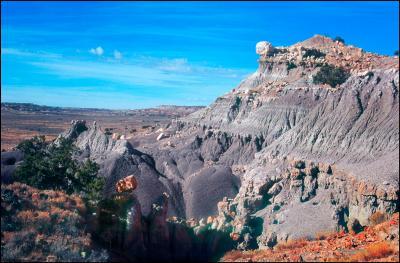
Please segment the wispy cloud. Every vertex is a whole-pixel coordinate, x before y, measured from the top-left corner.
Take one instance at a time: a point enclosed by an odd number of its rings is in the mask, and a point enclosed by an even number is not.
[[[186,87],[189,85],[194,85],[200,87],[207,84],[211,80],[213,82],[222,84],[225,79],[239,79],[245,76],[249,71],[240,69],[231,69],[219,67],[212,67],[199,65],[190,63],[187,59],[183,58],[169,59],[165,58],[145,57],[136,57],[124,63],[119,63],[115,61],[104,60],[98,61],[89,61],[69,59],[49,59],[45,61],[27,61],[27,63],[36,67],[46,69],[46,74],[53,74],[65,78],[86,78],[107,81],[119,84],[132,85],[148,86],[160,88],[175,88]]]
[[[232,88],[252,70],[248,69],[233,69],[215,66],[210,66],[199,63],[194,63],[185,58],[162,58],[147,56],[124,57],[121,61],[122,55],[118,50],[112,54],[95,59],[82,53],[78,56],[55,56],[42,59],[42,52],[32,52],[15,49],[2,49],[2,53],[6,53],[16,58],[23,57],[19,62],[34,69],[35,77],[49,80],[43,86],[37,85],[23,88],[19,86],[12,87],[11,83],[2,81],[3,87],[8,87],[4,98],[27,98],[27,94],[41,94],[39,101],[63,100],[70,103],[68,98],[85,105],[84,101],[72,98],[81,96],[97,100],[92,103],[93,107],[98,107],[105,103],[109,108],[128,108],[130,104],[139,107],[146,105],[168,104],[166,103],[183,105],[194,104],[206,104],[211,102],[215,97]],[[77,85],[86,85],[89,83],[98,85],[94,90],[92,87],[86,88]],[[64,89],[57,89],[57,83],[63,83]],[[123,106],[118,97],[124,98]],[[51,88],[51,82],[55,82],[55,87]]]
[[[9,55],[26,56],[33,56],[37,55],[37,54],[30,52],[23,51],[18,49],[10,48],[1,48],[1,54],[4,55]]]
[[[3,48],[2,46],[1,51],[1,55],[10,55],[26,57],[32,57],[39,58],[37,57],[46,58],[60,58],[61,56],[60,54],[56,54],[47,52],[40,51],[36,52],[29,51],[13,48]]]

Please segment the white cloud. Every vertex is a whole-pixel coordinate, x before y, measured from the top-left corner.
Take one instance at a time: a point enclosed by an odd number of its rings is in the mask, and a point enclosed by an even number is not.
[[[45,68],[51,72],[64,77],[73,78],[86,78],[99,79],[116,83],[132,85],[140,85],[158,87],[176,87],[190,84],[192,85],[201,83],[201,77],[196,75],[188,74],[183,74],[180,72],[168,72],[159,69],[154,65],[141,65],[140,63],[128,64],[102,63],[96,62],[71,61],[65,60],[63,61],[31,62],[33,65]]]
[[[37,54],[30,52],[22,51],[18,49],[10,48],[1,48],[1,54],[4,55],[9,55],[26,56],[33,56]]]
[[[118,60],[122,59],[122,53],[117,50],[114,50],[114,58]]]
[[[89,52],[95,55],[102,56],[104,53],[104,49],[100,46],[96,47],[98,48],[93,48],[89,50]]]
[[[188,72],[192,71],[192,67],[189,64],[186,58],[179,58],[175,59],[162,59],[156,64],[158,64],[158,68],[162,70],[176,72]]]
[[[94,80],[104,82],[104,86],[88,91],[96,95],[97,101],[93,106],[99,107],[106,104],[110,107],[128,107],[135,101],[135,107],[163,104],[205,104],[210,102],[217,96],[237,85],[242,78],[253,69],[236,69],[208,66],[201,63],[193,63],[185,58],[165,58],[145,56],[126,57],[124,63],[118,63],[117,58],[119,57],[118,50],[114,50],[113,57],[105,60],[88,60],[77,58],[64,57],[58,54],[50,55],[42,51],[29,51],[6,48],[2,48],[2,60],[6,56],[23,56],[28,58],[22,62],[42,69],[37,73],[52,74],[64,79],[80,79],[85,84],[84,80]],[[27,98],[22,96],[23,92],[19,89],[18,93],[12,93],[12,89],[8,89],[6,96],[1,98]],[[105,51],[99,47],[89,52],[100,57]],[[48,96],[47,100],[41,104],[48,104],[61,98]],[[71,88],[65,98],[70,97],[76,92]],[[83,92],[83,87],[78,87],[82,91],[81,95],[86,98],[92,96]],[[114,103],[120,101],[119,97],[124,98],[127,103]],[[149,88],[142,93],[144,87]],[[107,96],[107,94],[114,96],[113,98]],[[25,94],[33,94],[33,91]],[[155,94],[161,94],[158,98]],[[80,105],[84,104],[79,101]]]
[[[128,62],[123,64],[116,63],[111,61],[107,62],[95,62],[59,59],[44,61],[37,61],[29,63],[35,66],[48,69],[47,73],[52,73],[63,77],[72,78],[86,78],[102,80],[122,84],[148,86],[150,87],[183,88],[188,86],[201,88],[211,83],[214,85],[224,87],[237,84],[249,71],[242,69],[232,69],[217,67],[210,67],[189,63],[186,58],[168,59],[164,58],[144,57],[132,59]]]

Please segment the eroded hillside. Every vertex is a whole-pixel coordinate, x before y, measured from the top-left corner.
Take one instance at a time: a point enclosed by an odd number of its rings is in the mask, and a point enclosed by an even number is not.
[[[259,238],[255,246],[270,244],[293,237],[300,237],[318,231],[317,227],[332,229],[347,228],[355,219],[363,225],[369,224],[367,218],[377,210],[390,214],[397,210],[399,164],[398,159],[399,139],[398,92],[398,58],[371,54],[319,35],[289,47],[275,47],[265,42],[258,43],[257,52],[260,56],[258,70],[231,92],[219,98],[208,107],[178,120],[155,132],[135,139],[135,150],[127,147],[107,153],[106,148],[98,148],[100,142],[119,143],[90,129],[77,137],[77,144],[92,157],[104,156],[104,171],[112,186],[116,180],[133,173],[139,179],[138,196],[145,214],[149,211],[153,199],[165,192],[171,194],[169,216],[199,219],[218,215],[217,203],[227,196],[230,209],[235,215],[231,220],[241,226],[233,230],[239,234],[239,241],[250,244],[252,238]],[[313,78],[325,64],[337,67],[343,66],[348,74],[344,82],[333,87],[327,84],[315,84]],[[305,162],[305,167],[298,168],[298,175],[292,175],[292,164],[295,160]],[[262,225],[262,232],[255,234],[248,224],[254,220]],[[300,229],[295,226],[307,215],[313,219]]]
[[[210,255],[220,240],[228,235],[236,248],[243,250],[270,247],[289,240],[312,237],[322,231],[355,231],[371,224],[371,216],[377,212],[390,215],[398,211],[399,145],[399,67],[398,57],[379,56],[319,35],[288,47],[274,47],[268,42],[257,43],[256,52],[260,55],[258,70],[230,92],[220,97],[211,105],[182,118],[172,121],[160,129],[137,135],[128,140],[109,134],[97,124],[89,125],[82,121],[73,122],[70,129],[59,136],[74,140],[80,151],[78,160],[92,159],[100,165],[100,175],[107,179],[103,195],[109,197],[116,193],[115,184],[121,179],[133,174],[137,181],[135,192],[143,217],[152,217],[158,199],[165,198],[161,217],[185,226],[185,231],[157,222],[158,230],[164,238],[163,247],[177,247],[176,237],[191,228],[196,238],[185,235],[188,244],[194,244],[203,231],[214,231],[219,234],[207,241]]]

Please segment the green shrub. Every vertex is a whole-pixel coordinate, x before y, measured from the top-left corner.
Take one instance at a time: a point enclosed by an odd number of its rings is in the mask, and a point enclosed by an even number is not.
[[[332,40],[340,42],[344,44],[345,44],[345,40],[339,36],[337,36]]]
[[[36,136],[31,139],[22,141],[17,147],[20,150],[25,154],[28,155],[33,155],[35,154],[42,149],[47,145],[45,141],[45,136],[41,135],[43,136]]]
[[[292,69],[297,68],[297,65],[295,63],[291,62],[287,62],[286,66],[287,64],[287,69],[288,71]]]
[[[374,73],[370,71],[369,72],[368,71],[366,75],[368,78],[369,81],[374,75]]]
[[[308,57],[312,57],[316,58],[325,57],[326,55],[326,54],[316,49],[308,49],[304,52],[306,53],[302,56],[305,58]]]
[[[47,189],[60,190],[64,191],[68,194],[76,193],[81,194],[88,200],[98,200],[101,191],[104,185],[104,179],[96,176],[99,169],[98,165],[90,160],[80,163],[72,157],[78,151],[71,141],[61,137],[58,144],[47,144],[43,136],[25,140],[16,147],[23,152],[25,157],[23,162],[16,170],[14,176],[16,180],[22,182],[40,189]]]
[[[328,84],[332,87],[335,87],[343,83],[349,78],[350,74],[342,68],[333,66],[333,65],[326,64],[321,67],[319,72],[313,77],[313,83],[316,84]]]

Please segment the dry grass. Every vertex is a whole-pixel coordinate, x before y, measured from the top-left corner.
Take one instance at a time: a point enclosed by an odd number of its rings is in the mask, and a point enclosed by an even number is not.
[[[44,112],[35,110],[30,112],[23,110],[13,110],[2,108],[1,137],[1,149],[11,149],[23,140],[31,138],[37,135],[46,135],[46,141],[51,141],[56,138],[58,134],[69,128],[71,119],[85,119],[89,125],[96,120],[99,125],[104,128],[113,128],[112,132],[124,134],[126,126],[131,131],[135,130],[135,134],[145,133],[148,129],[142,127],[154,125],[157,121],[160,125],[166,124],[171,119],[178,117],[185,116],[200,108],[176,109],[150,109],[133,111],[122,119],[116,117],[115,112],[107,111],[76,110],[64,109],[63,112],[56,112],[48,111]]]
[[[239,259],[243,259],[244,254],[243,251],[236,250],[232,250],[225,254],[224,258],[223,258],[225,262],[235,261]]]
[[[2,244],[1,249],[2,257],[2,261],[46,261],[48,256],[56,257],[56,261],[77,261],[88,260],[88,258],[82,258],[81,252],[85,252],[93,257],[91,261],[104,261],[107,257],[107,253],[93,250],[90,234],[86,233],[84,229],[84,220],[83,213],[85,210],[84,202],[78,196],[69,196],[62,192],[47,190],[42,191],[32,187],[19,183],[15,183],[10,185],[2,185],[1,190],[1,222]]]
[[[336,232],[328,231],[323,231],[316,233],[315,238],[315,240],[325,240],[329,237],[331,237],[337,234]]]
[[[342,231],[331,233],[328,232],[318,233],[317,237],[323,240],[295,240],[285,243],[276,245],[276,249],[263,249],[248,251],[230,251],[220,260],[230,262],[234,261],[239,262],[254,262],[258,261],[265,262],[297,262],[301,261],[310,262],[365,262],[369,261],[378,262],[399,262],[398,238],[399,220],[399,213],[395,213],[386,221],[373,227],[365,227],[363,231],[357,234],[351,233],[346,233]],[[382,236],[382,231],[387,234]],[[388,239],[389,235],[393,236]]]
[[[378,211],[376,212],[370,216],[369,220],[370,220],[372,226],[373,226],[383,223],[385,220],[386,222],[387,217],[386,215]]]
[[[305,239],[299,239],[297,240],[289,240],[288,242],[279,244],[276,247],[277,250],[286,250],[290,249],[301,248],[307,245],[308,243],[309,242]]]
[[[34,131],[16,129],[12,128],[4,129],[2,127],[1,132],[2,134],[1,139],[1,149],[8,150],[12,149],[14,147],[24,140],[29,139],[35,136],[40,135],[45,135],[46,137],[46,141],[52,141],[57,137],[56,134],[51,134]]]
[[[386,257],[394,253],[394,249],[390,245],[390,244],[384,241],[383,242],[375,243],[368,246],[365,249],[358,252],[350,257],[350,261],[357,262],[363,262],[372,260]]]

